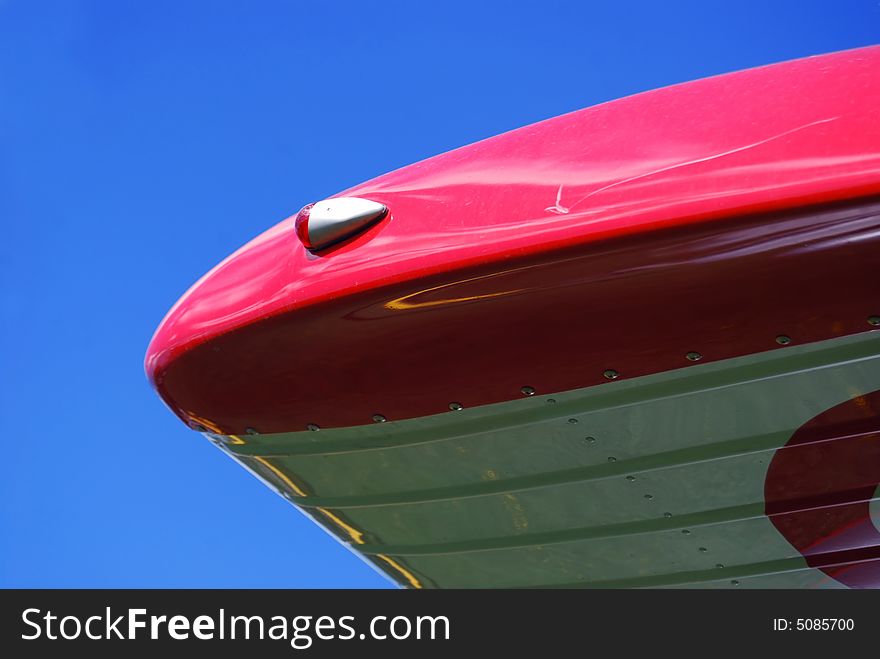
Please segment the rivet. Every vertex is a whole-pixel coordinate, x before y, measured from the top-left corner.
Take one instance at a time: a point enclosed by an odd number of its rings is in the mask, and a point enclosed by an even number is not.
[[[531,396],[535,394],[535,390],[533,387],[529,386],[524,386],[522,387],[521,388],[521,393],[527,396]]]
[[[682,529],[681,532],[682,534],[687,535],[691,534],[691,531],[687,529]]]
[[[636,480],[636,477],[632,475],[628,475],[625,477],[627,481],[632,482]]]
[[[733,579],[735,580],[731,580],[730,583],[731,585],[736,586],[740,584],[739,580]]]
[[[686,353],[686,358],[691,361],[698,361],[702,359],[702,357],[701,353],[693,351],[689,351],[691,352]]]
[[[549,404],[554,404],[558,401],[555,400],[557,399],[549,398],[545,401]]]
[[[376,423],[383,423],[387,421],[386,417],[380,414],[375,414],[372,416],[372,420]]]
[[[617,460],[617,458],[613,456],[609,456],[606,460],[610,463],[616,462]]]
[[[459,411],[463,409],[463,407],[460,403],[456,402],[451,402],[448,406],[450,410],[455,411]]]
[[[568,421],[569,424],[576,424],[579,422],[578,419],[574,418],[569,418]]]
[[[723,569],[725,567],[724,564],[718,563],[717,565],[716,563],[716,568],[721,569]]]
[[[647,500],[651,500],[655,497],[653,495],[649,494],[645,494],[644,497]]]
[[[874,316],[869,316],[867,320],[868,324],[874,326],[880,326],[880,316],[872,315]]]
[[[594,443],[596,442],[596,438],[592,436],[587,436],[586,438],[585,436],[585,441],[589,443]]]
[[[603,372],[603,376],[607,379],[612,380],[619,378],[619,372],[613,369],[608,369]]]
[[[666,519],[672,518],[672,513],[668,512],[664,512],[663,514],[664,518],[668,518]]]
[[[789,336],[785,335],[780,335],[776,337],[776,342],[780,345],[786,345],[791,344],[792,340]]]
[[[316,424],[311,423],[306,426],[307,430],[315,432],[320,430],[320,427]]]
[[[249,435],[257,435],[258,433],[256,429],[252,427],[248,427],[245,429],[245,433]]]
[[[699,552],[704,553],[708,552],[708,549],[705,547],[700,547],[698,548]]]

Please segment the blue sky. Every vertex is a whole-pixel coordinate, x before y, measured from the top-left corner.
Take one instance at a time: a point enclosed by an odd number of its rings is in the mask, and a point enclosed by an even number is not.
[[[738,2],[351,2],[52,2],[0,0],[0,260],[0,416],[5,444],[0,470],[0,587],[389,587],[384,579],[172,415],[152,392],[142,372],[142,358],[152,332],[170,306],[198,277],[235,248],[307,203],[399,166],[532,122],[639,91],[752,66],[880,42],[880,2],[873,0]]]

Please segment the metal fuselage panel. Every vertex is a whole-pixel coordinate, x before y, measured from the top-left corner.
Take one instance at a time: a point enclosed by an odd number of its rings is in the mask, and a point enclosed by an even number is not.
[[[147,357],[147,372],[168,405],[187,422],[242,434],[249,426],[263,433],[362,425],[378,414],[394,421],[439,413],[455,402],[467,407],[513,400],[525,385],[547,393],[600,384],[609,368],[625,379],[678,368],[691,350],[712,361],[771,349],[779,332],[802,344],[863,331],[878,289],[876,229],[880,195],[880,46],[796,61],[647,92],[536,124],[392,172],[342,193],[383,204],[388,216],[355,237],[315,253],[304,248],[287,219],[220,264],[184,296],[158,328]]]
[[[181,298],[157,330],[146,356],[146,372],[167,404],[190,426],[203,431],[237,460],[403,585],[414,587],[880,587],[876,492],[880,478],[880,269],[880,46],[801,60],[649,92],[536,124],[403,168],[341,193],[386,208],[370,225],[325,249],[306,249],[287,219],[220,263]]]
[[[880,474],[880,400],[870,395],[880,387],[880,331],[608,384],[414,420],[355,428],[242,437],[210,435],[227,452],[403,584],[430,587],[690,586],[767,587],[880,585],[880,532],[872,525],[870,509]],[[868,430],[852,436],[848,417],[822,426],[823,436],[795,458],[806,479],[815,481],[826,500],[778,499],[785,511],[768,511],[764,492],[779,485],[768,481],[768,470],[800,428],[832,407],[867,400]],[[820,547],[807,559],[774,524],[774,515],[803,513],[821,507],[826,518],[846,511],[867,522],[871,531],[843,546]],[[849,475],[831,493],[822,481],[829,469],[815,459],[828,460],[835,471]],[[844,571],[866,565],[874,576],[849,584]],[[846,529],[819,529],[823,536],[833,537]],[[864,551],[848,560],[841,549]],[[869,497],[853,494],[868,485]]]
[[[187,420],[231,434],[296,431],[313,424],[323,429],[369,424],[376,414],[393,421],[448,412],[453,402],[468,408],[521,398],[523,386],[544,394],[667,371],[693,364],[688,355],[706,362],[777,349],[780,335],[799,345],[868,330],[867,318],[876,312],[880,272],[875,266],[880,247],[880,197],[646,233],[506,262],[375,289],[358,289],[324,304],[253,321],[184,352],[162,372],[162,390]]]

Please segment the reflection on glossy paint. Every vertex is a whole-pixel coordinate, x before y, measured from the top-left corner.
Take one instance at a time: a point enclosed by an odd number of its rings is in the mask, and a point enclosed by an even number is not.
[[[376,554],[376,557],[384,561],[401,574],[412,587],[418,589],[422,588],[421,582],[408,570],[399,564],[398,562],[383,554]]]
[[[146,365],[157,386],[167,365],[183,351],[261,318],[317,305],[359,290],[409,281],[478,264],[502,265],[509,259],[661,227],[880,193],[880,48],[869,48],[772,66],[640,94],[530,126],[406,167],[343,192],[376,200],[391,208],[393,219],[317,257],[297,242],[291,221],[287,219],[221,263],[190,290],[170,312],[155,336]]]
[[[351,540],[357,544],[364,544],[363,533],[348,523],[341,519],[338,515],[323,507],[316,507],[315,510],[316,510],[328,518],[341,529],[347,533]]]
[[[731,148],[718,153],[708,155],[667,165],[657,168],[651,168],[610,183],[590,192],[567,207],[560,207],[561,201],[562,186],[560,186],[555,207],[564,208],[563,212],[567,213],[588,199],[618,186],[630,184],[638,180],[665,173],[678,169],[693,166],[736,154],[747,150],[756,148],[800,131],[837,120],[840,116],[836,116],[810,122],[754,142],[744,145]]]
[[[441,290],[445,291],[465,284],[497,278],[516,271],[522,270],[525,268],[518,268],[488,275],[464,279],[428,288],[389,300],[383,305],[386,309],[398,311],[449,305],[453,304],[506,296],[524,291],[520,288],[466,296],[419,301],[419,298]]]
[[[199,426],[212,433],[221,435],[223,434],[218,424],[207,418],[199,415],[191,411],[185,411],[184,415],[189,421],[191,425]]]
[[[357,290],[312,306],[251,323],[183,353],[164,371],[159,389],[170,403],[208,418],[228,434],[239,434],[253,425],[265,433],[285,432],[316,424],[324,429],[367,424],[378,412],[391,421],[447,412],[451,400],[470,407],[519,398],[524,384],[549,393],[609,382],[602,374],[612,368],[624,379],[693,365],[682,357],[692,351],[702,354],[701,363],[780,348],[775,338],[784,334],[798,344],[866,331],[865,318],[874,311],[878,281],[875,267],[880,199],[872,198],[849,204],[830,205],[631,236],[585,248],[553,251],[538,257],[481,266],[372,290]]]
[[[261,456],[253,456],[253,459],[267,468],[286,485],[298,496],[303,497],[308,497],[307,493],[299,486],[285,473],[269,461],[269,459]]]
[[[358,545],[365,544],[363,533],[354,526],[342,519],[339,515],[324,507],[318,506],[313,509],[328,519],[346,534],[352,542]],[[250,456],[255,460],[267,468],[279,479],[297,495],[301,497],[308,497],[307,493],[299,486],[282,470],[270,462],[268,458],[261,456]],[[398,573],[414,588],[421,588],[422,584],[413,574],[398,562],[383,554],[375,555],[384,561]]]

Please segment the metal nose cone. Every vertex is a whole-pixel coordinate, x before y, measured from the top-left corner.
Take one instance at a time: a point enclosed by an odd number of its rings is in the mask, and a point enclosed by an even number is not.
[[[386,215],[388,210],[383,204],[369,200],[355,197],[340,197],[324,200],[304,207],[296,216],[295,225],[297,235],[306,248],[313,250],[319,250],[351,236],[363,230]]]

